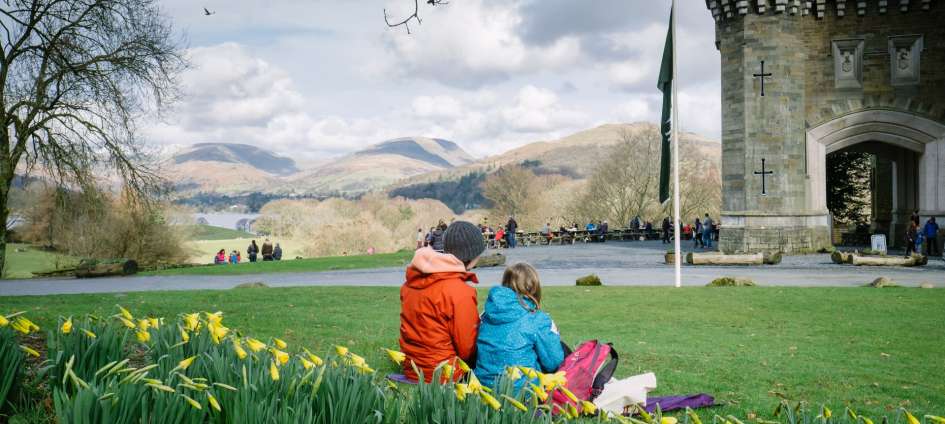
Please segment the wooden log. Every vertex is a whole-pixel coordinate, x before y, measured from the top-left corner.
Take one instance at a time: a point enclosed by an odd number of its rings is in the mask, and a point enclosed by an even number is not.
[[[134,275],[138,270],[138,265],[136,261],[132,260],[124,260],[115,262],[99,262],[91,261],[82,263],[76,268],[75,272],[76,278],[91,278],[109,276]]]
[[[859,266],[902,266],[907,267],[920,266],[924,265],[926,261],[923,257],[919,255],[907,257],[895,256],[868,256],[852,255],[852,264]]]
[[[698,265],[764,265],[764,256],[762,253],[750,254],[732,254],[732,255],[717,253],[689,253],[686,258],[687,264]]]
[[[506,261],[506,257],[504,255],[497,253],[490,255],[484,255],[480,257],[476,264],[476,268],[495,267],[505,265]]]
[[[839,264],[848,264],[852,263],[852,258],[854,254],[847,252],[834,251],[831,255],[831,259],[834,263]]]

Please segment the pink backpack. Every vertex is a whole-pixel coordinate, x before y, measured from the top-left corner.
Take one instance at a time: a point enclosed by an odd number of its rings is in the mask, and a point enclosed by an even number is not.
[[[567,379],[566,387],[580,400],[593,401],[601,392],[605,384],[610,381],[618,365],[618,355],[610,343],[599,343],[596,339],[581,343],[573,352],[567,354],[558,371],[564,371]],[[563,405],[567,403],[575,403],[560,391],[555,391],[552,398],[556,404]]]

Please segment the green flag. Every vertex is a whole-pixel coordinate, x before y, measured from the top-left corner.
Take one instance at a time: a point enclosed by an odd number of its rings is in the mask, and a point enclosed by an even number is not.
[[[657,87],[663,94],[661,129],[661,155],[659,189],[659,202],[664,203],[670,198],[671,143],[672,119],[672,108],[676,106],[672,104],[673,64],[673,44],[672,31],[673,21],[671,12],[670,24],[666,38]]]

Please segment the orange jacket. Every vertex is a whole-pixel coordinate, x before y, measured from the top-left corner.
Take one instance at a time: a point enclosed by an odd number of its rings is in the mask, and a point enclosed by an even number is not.
[[[459,378],[462,374],[455,365],[455,357],[469,362],[475,355],[479,320],[476,290],[465,282],[478,283],[476,275],[467,271],[463,263],[453,255],[439,253],[428,247],[417,250],[411,263],[406,270],[406,281],[401,290],[401,303],[400,348],[407,358],[403,365],[404,375],[415,381],[418,377],[411,364],[415,363],[423,373],[426,381],[430,382],[434,368],[444,361],[450,361],[455,370],[453,378]]]

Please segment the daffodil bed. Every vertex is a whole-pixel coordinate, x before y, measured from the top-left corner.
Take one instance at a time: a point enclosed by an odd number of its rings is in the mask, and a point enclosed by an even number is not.
[[[536,394],[556,388],[537,386],[516,396],[507,390],[484,392],[475,385],[391,386],[380,376],[397,368],[396,335],[397,289],[371,288],[302,288],[148,294],[67,296],[28,298],[0,298],[4,316],[0,330],[0,414],[18,413],[61,422],[167,422],[434,422],[549,422],[583,414],[582,420],[601,420],[605,415],[589,416],[593,408],[586,404],[552,414]],[[547,289],[545,306],[556,319],[567,340],[574,343],[584,331],[615,342],[623,357],[619,376],[653,369],[661,379],[662,393],[711,392],[726,406],[674,417],[683,423],[716,422],[869,423],[887,415],[889,422],[943,424],[935,415],[943,412],[941,347],[942,297],[939,291],[844,289],[626,289],[605,287],[590,289]],[[756,379],[770,385],[769,392],[751,396],[738,393],[739,387],[757,387]],[[660,414],[634,417],[635,422],[664,421]],[[226,324],[220,314],[190,312],[227,310]],[[116,301],[129,306],[130,311],[116,308]],[[722,372],[714,362],[727,364]]]

